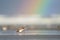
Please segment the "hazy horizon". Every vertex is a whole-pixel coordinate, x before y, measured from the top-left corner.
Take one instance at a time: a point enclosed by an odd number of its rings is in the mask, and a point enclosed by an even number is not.
[[[33,24],[40,24],[38,23],[46,24],[44,23],[48,24],[56,22],[56,23],[60,23],[59,19],[60,21],[60,0],[0,0],[0,11],[1,9],[0,14],[0,24],[6,24],[11,23],[9,24],[14,23],[23,23],[23,24],[27,23],[30,24],[28,23]]]

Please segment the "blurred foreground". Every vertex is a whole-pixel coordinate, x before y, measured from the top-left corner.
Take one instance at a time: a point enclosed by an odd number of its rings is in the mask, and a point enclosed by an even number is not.
[[[0,28],[0,40],[60,40],[60,26],[58,25],[49,25],[51,26],[45,25],[23,25],[24,29],[24,31],[20,32],[16,32],[16,31],[18,28],[21,29],[19,28],[23,26],[21,25],[16,26],[18,25],[1,25]]]

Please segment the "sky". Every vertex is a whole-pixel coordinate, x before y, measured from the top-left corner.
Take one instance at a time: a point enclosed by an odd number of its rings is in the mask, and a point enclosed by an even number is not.
[[[0,15],[11,16],[12,15],[13,16],[13,15],[16,15],[17,16],[17,15],[20,15],[23,14],[24,15],[24,14],[28,14],[29,15],[30,14],[31,15],[31,14],[39,14],[39,15],[44,15],[45,16],[45,15],[50,15],[50,14],[60,14],[60,0],[0,0],[0,9],[1,11],[0,11]],[[18,14],[16,15],[16,14]],[[45,2],[44,2],[45,1]],[[34,8],[35,7],[35,8]]]
[[[6,21],[7,23],[7,20],[15,20],[16,21],[15,19],[17,19],[17,21],[20,19],[20,17],[24,17],[23,18],[27,17],[27,21],[29,18],[36,20],[33,18],[37,18],[36,17],[42,20],[45,20],[40,17],[43,17],[48,18],[49,21],[49,17],[54,16],[52,15],[56,15],[54,17],[57,15],[59,15],[60,18],[60,0],[0,0],[0,20],[1,18],[0,22],[2,23],[2,22],[4,23]],[[5,21],[4,22],[3,21],[4,18]],[[12,17],[13,17],[13,18],[12,19]],[[16,18],[16,17],[17,17],[18,18]],[[25,20],[26,20],[26,19],[25,18]]]

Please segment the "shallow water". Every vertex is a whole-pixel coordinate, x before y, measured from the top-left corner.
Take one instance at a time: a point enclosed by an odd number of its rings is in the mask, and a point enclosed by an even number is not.
[[[2,31],[0,29],[0,40],[60,40],[60,31],[56,30],[26,30],[21,33],[18,33],[14,30]]]

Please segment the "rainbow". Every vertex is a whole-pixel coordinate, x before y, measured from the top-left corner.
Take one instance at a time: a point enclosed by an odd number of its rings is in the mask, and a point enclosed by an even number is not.
[[[25,13],[25,14],[34,15],[34,14],[37,14],[37,15],[47,15],[49,11],[48,7],[51,5],[51,2],[52,0],[30,0],[29,1],[27,0],[27,1],[22,2],[22,4],[20,5],[22,7],[19,9],[20,11],[18,11],[18,13]],[[22,5],[22,6],[21,5]]]

